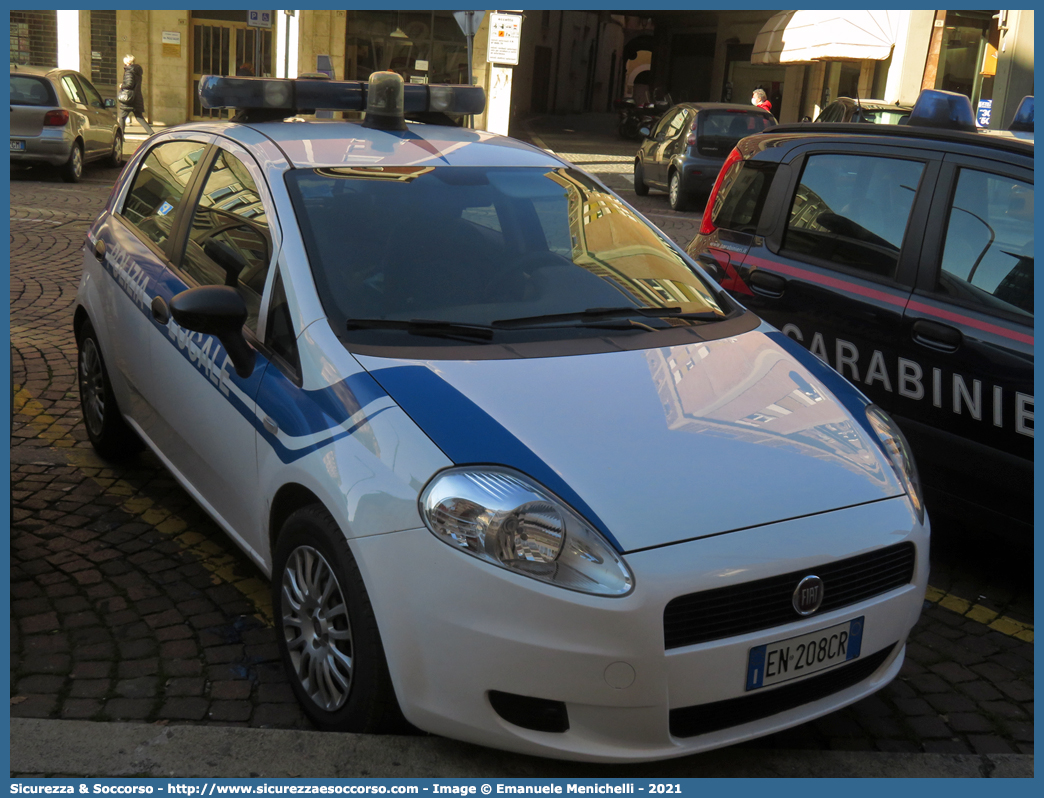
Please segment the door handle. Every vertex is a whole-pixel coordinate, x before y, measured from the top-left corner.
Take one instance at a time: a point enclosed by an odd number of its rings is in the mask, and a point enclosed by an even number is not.
[[[99,261],[103,261],[106,247],[105,246],[105,241],[99,238],[95,243],[93,249],[94,255]]]
[[[261,420],[266,431],[273,435],[277,434],[279,429],[278,425],[272,418],[265,414]]]
[[[155,321],[162,325],[166,325],[168,323],[170,316],[169,308],[165,300],[159,296],[155,296],[151,304],[151,314]]]
[[[929,348],[944,352],[954,352],[959,348],[963,340],[963,336],[960,330],[950,326],[927,320],[919,319],[912,325],[912,337],[914,341]]]
[[[757,294],[771,298],[778,298],[783,295],[787,281],[783,277],[758,269],[749,273],[749,281],[751,289]]]

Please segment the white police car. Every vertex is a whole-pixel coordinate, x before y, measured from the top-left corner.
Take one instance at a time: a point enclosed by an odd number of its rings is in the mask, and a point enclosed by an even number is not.
[[[382,731],[406,720],[422,729],[466,741],[538,755],[604,761],[648,760],[683,755],[784,729],[872,694],[896,676],[926,589],[929,536],[913,464],[892,421],[827,366],[730,298],[671,242],[598,181],[546,152],[511,139],[447,125],[404,124],[403,117],[476,112],[484,101],[478,88],[403,85],[396,76],[380,72],[366,84],[207,77],[199,85],[203,105],[241,109],[231,123],[182,125],[150,139],[128,165],[88,238],[75,318],[83,409],[90,440],[106,457],[125,455],[144,440],[197,500],[272,579],[279,640],[294,689],[311,720],[324,729]],[[369,102],[365,123],[280,121],[313,108],[362,109]]]

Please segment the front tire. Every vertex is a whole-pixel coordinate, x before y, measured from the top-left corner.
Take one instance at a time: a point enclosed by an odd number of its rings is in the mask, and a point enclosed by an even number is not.
[[[79,142],[74,142],[67,162],[61,167],[60,172],[63,181],[69,183],[76,183],[80,182],[83,172],[83,152]]]
[[[648,196],[649,191],[649,187],[644,181],[644,169],[641,161],[636,161],[634,168],[634,190],[636,195],[640,197]]]
[[[385,733],[405,731],[406,726],[394,693],[375,616],[357,565],[340,528],[323,506],[313,504],[293,512],[282,527],[273,564],[272,595],[281,657],[295,694],[306,715],[319,729],[361,733]]]
[[[142,449],[142,442],[135,432],[126,424],[119,409],[105,366],[96,334],[90,322],[86,321],[79,332],[78,341],[78,380],[82,415],[89,440],[94,448],[103,458],[114,461],[126,460]]]

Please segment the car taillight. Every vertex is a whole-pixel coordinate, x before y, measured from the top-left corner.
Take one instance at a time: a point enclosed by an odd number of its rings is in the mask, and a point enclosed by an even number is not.
[[[690,132],[686,140],[686,145],[690,147],[695,146],[696,142],[696,122],[693,122]]]
[[[63,126],[67,124],[69,120],[69,115],[67,111],[59,109],[48,111],[45,115],[43,121],[43,126]]]
[[[742,159],[742,157],[738,149],[734,148],[725,161],[721,169],[706,203],[699,234],[708,235],[717,229],[712,220],[714,212],[714,207],[725,175],[733,165]]]

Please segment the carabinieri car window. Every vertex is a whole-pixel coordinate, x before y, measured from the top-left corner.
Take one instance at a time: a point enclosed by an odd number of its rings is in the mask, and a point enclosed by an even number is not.
[[[743,312],[703,278],[642,219],[582,173],[567,168],[418,166],[414,167],[339,167],[290,171],[287,180],[319,293],[330,321],[347,341],[379,346],[437,347],[461,341],[499,343],[585,339],[710,325]]]

